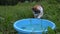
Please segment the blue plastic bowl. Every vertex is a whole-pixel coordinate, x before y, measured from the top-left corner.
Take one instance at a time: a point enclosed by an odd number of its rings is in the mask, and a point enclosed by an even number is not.
[[[33,33],[38,34],[42,34],[43,31],[46,32],[48,31],[47,28],[50,27],[54,30],[56,26],[55,25],[54,23],[48,20],[44,19],[31,18],[27,18],[29,19],[24,19],[16,21],[14,24],[14,28],[18,33],[19,34],[31,34],[31,33],[35,34]]]

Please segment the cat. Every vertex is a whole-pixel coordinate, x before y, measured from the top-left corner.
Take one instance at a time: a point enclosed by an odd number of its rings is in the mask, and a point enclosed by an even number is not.
[[[36,5],[32,8],[35,19],[36,18],[41,18],[43,15],[43,7],[40,5]]]

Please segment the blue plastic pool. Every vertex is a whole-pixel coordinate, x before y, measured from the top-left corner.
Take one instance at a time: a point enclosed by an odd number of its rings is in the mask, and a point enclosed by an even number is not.
[[[36,34],[42,34],[43,31],[47,32],[48,31],[47,28],[50,27],[54,30],[56,26],[55,25],[54,23],[48,20],[44,19],[31,18],[27,18],[29,19],[24,19],[16,21],[14,24],[14,28],[18,33],[19,34],[33,34],[31,33]]]

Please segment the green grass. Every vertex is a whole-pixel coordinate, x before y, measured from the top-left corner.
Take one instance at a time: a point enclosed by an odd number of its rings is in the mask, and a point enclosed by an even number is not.
[[[16,32],[13,27],[13,23],[17,20],[25,18],[32,18],[33,16],[31,8],[36,4],[41,4],[44,8],[44,14],[42,18],[45,19],[51,20],[52,21],[56,24],[57,28],[56,32],[57,31],[58,34],[60,31],[60,14],[59,16],[60,12],[60,4],[58,2],[54,3],[50,3],[52,4],[45,2],[47,1],[43,1],[41,2],[35,3],[37,2],[29,3],[18,3],[17,5],[13,6],[0,6],[0,17],[3,17],[1,18],[0,19],[0,32],[4,34],[15,34]]]

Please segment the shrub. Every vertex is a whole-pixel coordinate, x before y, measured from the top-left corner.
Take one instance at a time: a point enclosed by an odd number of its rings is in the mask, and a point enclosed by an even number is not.
[[[48,30],[47,34],[55,34],[55,31],[53,30],[49,27],[48,26]]]
[[[0,0],[0,5],[14,5],[18,3],[18,0]]]
[[[60,0],[55,0],[59,3],[60,3]]]
[[[29,1],[30,2],[36,1],[37,2],[41,0],[18,0],[21,2]]]

